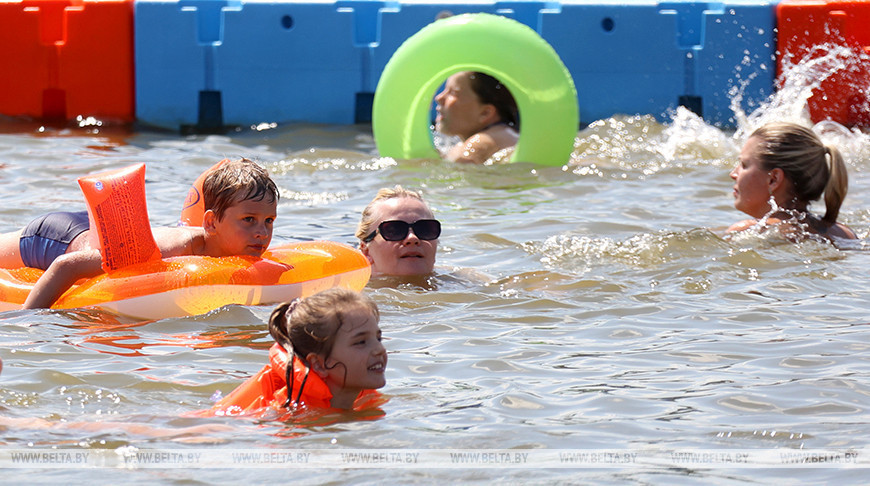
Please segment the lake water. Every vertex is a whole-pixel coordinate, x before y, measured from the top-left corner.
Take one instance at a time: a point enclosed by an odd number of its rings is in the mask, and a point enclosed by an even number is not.
[[[732,208],[730,173],[747,129],[769,119],[800,119],[801,104],[786,94],[747,117],[736,132],[717,129],[681,109],[664,125],[649,117],[617,117],[593,123],[579,133],[571,164],[562,169],[524,164],[468,166],[435,161],[399,161],[377,157],[370,126],[291,125],[196,136],[108,127],[50,128],[4,119],[0,133],[0,231],[13,231],[47,210],[85,207],[75,179],[83,175],[145,162],[149,213],[154,225],[175,224],[190,181],[222,157],[247,156],[267,166],[282,191],[274,242],[322,239],[351,243],[360,212],[379,188],[396,184],[421,190],[443,224],[438,275],[421,286],[374,279],[366,291],[379,303],[389,361],[383,418],[342,415],[291,423],[187,418],[183,414],[210,406],[217,392],[227,393],[264,365],[271,340],[264,325],[271,307],[229,307],[201,316],[142,323],[92,311],[14,311],[0,314],[0,424],[1,450],[131,453],[136,451],[415,450],[576,450],[637,452],[712,450],[734,455],[744,450],[864,450],[870,430],[869,253],[862,242],[845,249],[815,242],[795,244],[752,236],[723,240],[722,228],[746,216]],[[439,467],[316,468],[228,467],[4,469],[4,480],[13,483],[102,482],[200,484],[295,480],[310,483],[457,482],[585,483],[738,484],[795,478],[814,483],[862,482],[864,470],[841,466],[818,468],[754,468],[627,464],[618,468],[515,466],[475,467],[443,461]],[[870,139],[862,133],[825,123],[817,128],[844,150],[852,179],[840,220],[866,238],[870,232]]]

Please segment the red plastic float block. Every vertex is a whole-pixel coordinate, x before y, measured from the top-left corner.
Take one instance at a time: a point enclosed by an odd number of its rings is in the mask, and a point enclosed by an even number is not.
[[[67,120],[82,116],[93,116],[101,120],[132,121],[134,116],[133,4],[131,0],[38,0],[0,1],[0,110],[1,114],[45,119]]]
[[[818,62],[818,66],[813,66],[820,81],[808,101],[810,115],[813,121],[832,120],[848,126],[870,127],[870,0],[839,1],[807,0],[783,0],[777,7],[778,41],[778,67],[780,75],[789,66]]]

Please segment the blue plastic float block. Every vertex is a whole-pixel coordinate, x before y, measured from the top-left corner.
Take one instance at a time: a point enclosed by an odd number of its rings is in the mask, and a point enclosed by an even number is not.
[[[189,125],[208,128],[223,126],[296,121],[343,124],[354,123],[356,95],[360,90],[363,57],[353,42],[353,16],[337,10],[334,2],[315,3],[269,2],[226,0],[183,0],[175,2],[139,0],[135,8],[137,109],[137,118],[144,123],[175,129]]]
[[[694,81],[694,90],[702,98],[703,114],[706,121],[722,127],[736,127],[737,121],[731,105],[732,101],[739,101],[739,109],[748,114],[773,94],[776,74],[776,2],[743,1],[728,1],[721,9],[712,8],[707,12],[702,12],[703,23],[701,24],[702,48],[695,50]]]
[[[734,0],[730,2],[617,2],[576,0],[567,2],[515,1],[471,3],[436,3],[357,0],[311,3],[224,0],[136,1],[136,46],[137,118],[142,122],[173,128],[188,125],[211,126],[293,121],[351,123],[364,119],[380,75],[393,53],[406,39],[442,15],[475,12],[497,13],[521,21],[541,34],[556,49],[576,81],[581,118],[586,123],[618,113],[656,114],[663,119],[680,103],[688,105],[714,124],[734,125],[729,103],[742,82],[744,106],[768,97],[774,84],[772,70],[774,10],[769,2]]]
[[[573,76],[577,89],[581,119],[585,123],[617,114],[652,114],[665,121],[675,108],[682,104],[703,115],[706,121],[721,126],[735,126],[735,119],[730,105],[737,92],[742,92],[743,107],[756,105],[771,95],[774,80],[775,12],[771,2],[637,2],[579,1],[562,2],[560,14],[542,16],[542,35],[555,49]]]

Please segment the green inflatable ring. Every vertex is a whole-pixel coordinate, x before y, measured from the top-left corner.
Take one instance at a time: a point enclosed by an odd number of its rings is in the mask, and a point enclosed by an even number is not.
[[[534,31],[521,23],[501,16],[480,13],[460,15],[438,20],[422,29],[403,43],[385,66],[375,93],[372,117],[374,139],[381,155],[400,159],[441,158],[432,143],[429,115],[436,89],[451,75],[460,71],[480,71],[496,77],[511,91],[517,103],[521,120],[520,138],[511,160],[556,166],[561,166],[569,161],[579,124],[579,114],[576,91],[570,74],[552,47]]]

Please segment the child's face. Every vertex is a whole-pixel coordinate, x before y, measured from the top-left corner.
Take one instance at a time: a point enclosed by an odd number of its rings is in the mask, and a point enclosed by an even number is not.
[[[387,241],[379,234],[371,241],[362,245],[362,250],[372,263],[372,269],[374,274],[398,276],[427,275],[433,272],[439,239],[431,240],[421,240],[411,229],[408,234],[402,241]],[[373,219],[372,230],[385,221],[398,220],[410,223],[423,219],[433,219],[433,215],[424,202],[414,198],[404,197],[383,200],[374,207],[372,213]]]
[[[339,329],[330,355],[325,362],[328,374],[326,381],[339,387],[344,392],[357,392],[368,389],[378,389],[385,385],[385,371],[387,363],[387,353],[381,342],[381,332],[378,324],[378,320],[369,308],[360,305],[343,314],[343,324]]]
[[[472,89],[468,72],[460,72],[449,77],[445,83],[444,90],[435,97],[437,114],[435,126],[437,131],[446,135],[456,135],[466,139],[479,131],[482,127],[481,117],[483,105]]]
[[[761,163],[757,155],[759,141],[758,137],[751,137],[743,147],[738,164],[732,171],[730,175],[735,182],[733,194],[735,199],[735,208],[755,218],[760,218],[770,211],[770,173],[761,167]]]
[[[214,233],[218,242],[218,255],[211,256],[222,256],[241,255],[259,257],[267,250],[271,240],[274,221],[276,217],[277,201],[264,200],[259,201],[253,200],[246,200],[240,201],[228,207],[220,221],[215,217],[214,226]]]

